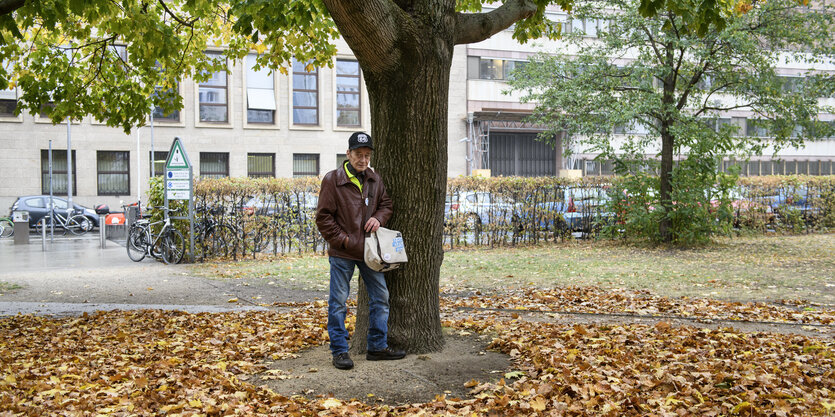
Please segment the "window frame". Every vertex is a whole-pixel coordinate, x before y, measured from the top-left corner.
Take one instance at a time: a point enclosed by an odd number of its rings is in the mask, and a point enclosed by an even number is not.
[[[363,84],[362,69],[357,59],[345,57],[336,57],[335,64],[333,69],[334,79],[334,124],[336,128],[351,129],[363,128]],[[356,83],[357,91],[340,91],[338,81],[340,77],[345,78],[356,78]],[[348,74],[340,74],[338,71],[338,65],[339,61],[356,63],[358,71],[356,75]],[[340,107],[338,97],[340,94],[347,95],[353,95],[357,96],[357,107]],[[356,112],[358,124],[340,124],[339,119],[340,111],[352,112]]]
[[[183,107],[176,111],[178,116],[176,120],[169,118],[165,117],[161,118],[157,117],[154,117],[154,125],[160,123],[166,126],[184,126],[184,120],[183,113],[185,110],[185,100],[183,100]],[[183,97],[182,86],[182,82],[178,80],[176,87],[172,87],[182,99]],[[155,105],[151,112],[154,113],[161,107]],[[163,86],[155,86],[155,90],[161,90]],[[150,114],[148,119],[150,122]],[[198,99],[199,102],[199,96]]]
[[[96,154],[97,196],[119,196],[130,195],[131,184],[130,171],[130,164],[131,160],[130,155],[130,151],[117,151],[97,150]],[[105,154],[125,154],[126,156],[125,160],[127,163],[127,168],[123,171],[101,171],[99,168],[100,157]],[[122,190],[118,190],[115,192],[102,192],[101,186],[102,186],[100,175],[125,175],[127,179],[126,188]],[[123,193],[118,191],[125,191]]]
[[[49,149],[41,149],[41,194],[49,195],[48,182],[45,181],[49,174],[48,157]],[[77,181],[77,158],[76,151],[74,148],[71,153],[73,186],[73,195],[77,196],[78,192]],[[66,159],[66,149],[52,149],[53,155],[53,165],[56,159],[55,154],[56,151],[64,152],[64,159]],[[58,175],[67,175],[67,170],[59,171],[55,170],[54,165],[53,168],[53,176]],[[53,189],[53,195],[60,193],[66,195],[66,189],[62,193]],[[45,160],[47,164],[45,168],[44,166]]]
[[[291,63],[291,77],[289,77],[289,87],[290,91],[289,98],[289,118],[290,126],[296,128],[318,130],[322,130],[322,122],[321,101],[322,97],[321,90],[321,68],[315,68],[315,72],[299,72],[295,71],[295,63],[300,63],[294,57]],[[316,123],[296,123],[294,113],[296,109],[308,110],[312,109],[316,111]],[[316,93],[316,106],[295,106],[295,92],[310,93]],[[294,85],[294,79],[298,76],[302,77],[311,75],[316,77],[316,90],[304,89],[296,89]]]
[[[279,115],[279,100],[277,91],[279,71],[272,71],[272,87],[271,91],[273,96],[273,101],[276,108],[272,111],[272,122],[249,121],[249,106],[248,89],[253,88],[260,90],[267,90],[269,89],[258,87],[249,87],[249,78],[248,74],[251,70],[248,60],[250,56],[258,57],[253,52],[245,56],[242,60],[242,100],[243,106],[242,117],[244,128],[267,129],[278,129],[280,120]],[[264,109],[251,109],[258,110],[264,111]]]
[[[196,112],[195,118],[196,122],[195,125],[202,127],[216,127],[225,128],[232,127],[232,116],[231,111],[233,104],[232,96],[229,92],[233,91],[232,78],[232,71],[229,70],[229,60],[225,57],[223,57],[225,64],[225,86],[222,88],[216,85],[195,82],[196,88],[196,93],[194,99],[196,104],[195,108]],[[219,90],[224,89],[226,100],[225,104],[206,103],[200,102],[200,90],[204,88]],[[200,112],[203,106],[214,107],[226,107],[226,121],[218,121],[202,120]],[[223,56],[222,51],[210,50],[205,52],[206,55],[215,56]]]

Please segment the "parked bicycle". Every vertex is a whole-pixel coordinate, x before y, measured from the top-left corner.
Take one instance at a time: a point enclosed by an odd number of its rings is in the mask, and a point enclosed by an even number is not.
[[[236,232],[232,227],[226,224],[222,224],[216,217],[223,215],[223,206],[217,206],[211,207],[205,206],[198,206],[195,211],[198,213],[198,220],[195,225],[195,256],[198,260],[202,260],[217,256],[222,257],[226,257],[235,245]]]
[[[93,228],[93,224],[86,216],[79,214],[74,214],[72,210],[67,210],[66,216],[57,210],[53,210],[45,215],[35,226],[37,233],[41,234],[44,227],[59,227],[63,230],[63,234],[69,232],[74,235],[82,235]]]
[[[5,238],[13,236],[14,232],[14,224],[11,218],[7,217],[2,217],[0,220],[0,238]]]
[[[139,262],[149,255],[155,258],[160,259],[167,264],[176,264],[182,261],[185,251],[185,241],[181,233],[172,226],[169,214],[170,209],[162,208],[164,219],[153,223],[148,219],[139,219],[131,225],[127,235],[126,246],[129,258],[135,262]],[[158,233],[153,230],[162,225]]]

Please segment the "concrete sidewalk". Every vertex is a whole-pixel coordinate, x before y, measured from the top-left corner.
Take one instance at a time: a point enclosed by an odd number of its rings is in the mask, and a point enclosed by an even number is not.
[[[192,311],[228,311],[247,310],[278,301],[306,301],[326,296],[314,291],[295,291],[283,288],[279,285],[266,285],[257,277],[228,280],[210,279],[194,275],[194,265],[170,265],[148,258],[140,262],[134,262],[129,259],[124,247],[113,241],[108,241],[105,249],[100,248],[98,233],[80,237],[58,236],[47,244],[47,250],[43,251],[39,236],[31,235],[29,245],[14,245],[12,239],[0,239],[0,281],[4,287],[19,286],[5,291],[0,290],[0,316],[19,314],[76,314],[98,310],[145,308],[159,308]]]

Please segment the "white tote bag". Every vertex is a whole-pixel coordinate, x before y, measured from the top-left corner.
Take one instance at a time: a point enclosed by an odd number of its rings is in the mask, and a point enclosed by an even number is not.
[[[379,227],[377,231],[367,234],[365,239],[364,254],[365,263],[372,269],[376,271],[384,272],[399,268],[403,265],[408,262],[403,239],[401,233],[397,231]]]

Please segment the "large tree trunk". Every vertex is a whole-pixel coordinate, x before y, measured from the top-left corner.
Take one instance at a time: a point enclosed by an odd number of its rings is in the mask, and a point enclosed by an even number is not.
[[[410,47],[410,54],[404,54],[396,67],[380,72],[364,71],[371,106],[372,132],[375,147],[371,165],[381,174],[393,202],[394,214],[387,226],[403,233],[409,260],[406,268],[386,273],[390,295],[389,345],[415,353],[438,351],[443,345],[439,308],[439,277],[443,256],[443,209],[446,190],[448,155],[448,129],[447,122],[449,79],[453,48],[452,39],[426,37]],[[359,353],[365,351],[368,320],[367,296],[362,292],[358,305],[356,329],[352,341],[352,352]]]

